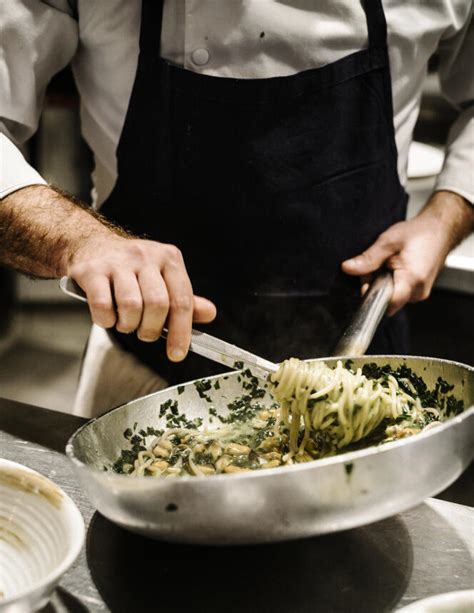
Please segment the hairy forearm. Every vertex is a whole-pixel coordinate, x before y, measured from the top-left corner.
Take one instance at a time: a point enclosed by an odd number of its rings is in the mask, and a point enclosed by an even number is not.
[[[100,240],[121,231],[111,227],[96,213],[73,201],[57,189],[46,186],[29,186],[13,193],[0,201],[0,263],[28,275],[43,278],[56,278],[66,274],[68,265],[81,245],[94,238]]]

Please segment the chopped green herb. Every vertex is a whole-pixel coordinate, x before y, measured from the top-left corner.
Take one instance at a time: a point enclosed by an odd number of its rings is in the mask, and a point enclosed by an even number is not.
[[[369,378],[387,378],[391,375],[396,378],[401,389],[409,395],[418,395],[422,407],[438,407],[441,411],[445,410],[446,416],[455,415],[464,410],[464,403],[460,400],[456,400],[454,396],[447,396],[448,393],[454,389],[454,385],[451,385],[439,376],[433,390],[428,390],[427,386],[423,379],[415,374],[410,368],[403,364],[394,370],[390,365],[378,366],[374,363],[370,363],[363,366],[362,373]]]
[[[200,397],[205,399],[208,402],[212,402],[212,400],[208,394],[205,393],[210,390],[212,387],[212,382],[207,379],[203,379],[195,382],[194,381],[194,385]]]
[[[446,415],[450,417],[450,416],[454,416],[458,415],[463,412],[464,408],[464,403],[462,400],[458,400],[453,396],[449,396],[446,401]]]
[[[151,436],[152,435],[157,437],[162,436],[163,432],[163,430],[156,429],[150,426],[148,426],[147,429],[147,436]]]
[[[172,401],[173,400],[169,399],[167,401],[160,405],[160,409],[159,416],[160,418],[164,416],[170,407],[171,407]]]

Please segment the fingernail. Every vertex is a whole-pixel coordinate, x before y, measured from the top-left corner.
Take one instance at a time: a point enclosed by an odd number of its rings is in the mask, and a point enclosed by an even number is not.
[[[138,337],[140,341],[148,343],[152,343],[157,341],[160,337],[158,336],[148,337],[137,334]]]
[[[356,258],[352,258],[345,261],[345,264],[351,266],[357,266],[357,265],[359,262],[360,261]]]
[[[183,360],[185,358],[186,354],[186,353],[183,349],[179,348],[171,348],[169,352],[169,359],[174,362],[178,362]]]

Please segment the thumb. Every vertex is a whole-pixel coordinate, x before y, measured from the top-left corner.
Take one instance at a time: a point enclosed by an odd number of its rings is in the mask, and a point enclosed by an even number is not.
[[[398,252],[398,248],[392,241],[388,242],[383,234],[378,237],[375,243],[362,253],[350,259],[346,260],[342,263],[342,270],[349,275],[366,275],[377,270],[393,255]]]
[[[216,316],[217,312],[216,306],[212,302],[205,298],[194,295],[194,301],[193,322],[198,323],[208,323],[214,320]]]

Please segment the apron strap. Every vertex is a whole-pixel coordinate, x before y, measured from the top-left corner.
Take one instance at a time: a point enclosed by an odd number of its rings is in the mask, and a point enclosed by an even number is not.
[[[164,0],[142,0],[141,22],[139,43],[140,49],[140,53],[145,58],[155,58],[160,51]]]
[[[387,43],[387,29],[385,16],[383,7],[382,0],[364,0],[364,4],[368,30],[369,49],[374,48],[385,48]]]

